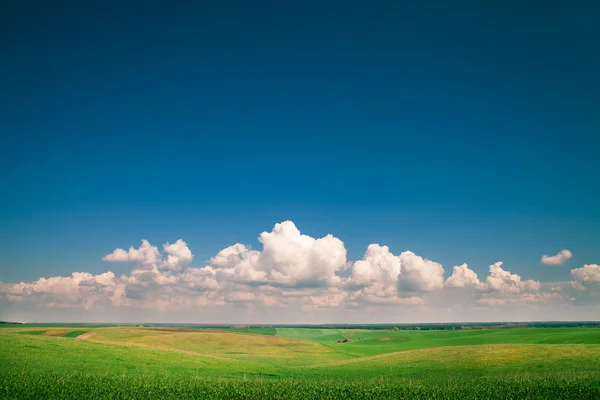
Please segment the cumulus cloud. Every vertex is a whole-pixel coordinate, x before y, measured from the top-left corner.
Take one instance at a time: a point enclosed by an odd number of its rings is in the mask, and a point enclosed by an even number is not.
[[[259,256],[259,252],[255,251],[251,251],[251,249],[242,244],[238,243],[222,250],[210,260],[210,264],[214,266],[221,267],[235,267],[241,260],[246,259],[251,259],[253,255]]]
[[[489,267],[490,274],[486,279],[482,289],[483,291],[494,292],[498,292],[502,294],[510,293],[533,292],[539,291],[541,285],[539,281],[529,280],[525,280],[523,281],[519,275],[510,273],[511,272],[502,269],[503,262],[497,262]]]
[[[574,284],[576,288],[581,289],[592,286],[600,286],[600,265],[594,264],[584,265],[583,267],[574,269],[571,270],[571,275],[575,280]]]
[[[138,248],[118,248],[102,258],[107,262],[128,262],[134,264],[130,272],[117,277],[111,271],[96,275],[85,272],[75,272],[71,276],[43,278],[31,283],[0,283],[0,299],[20,304],[29,303],[34,306],[113,309],[184,310],[206,307],[247,307],[255,309],[286,309],[290,312],[313,310],[352,310],[376,307],[396,307],[421,311],[436,303],[448,307],[455,301],[489,307],[548,303],[563,295],[555,291],[542,291],[539,282],[525,279],[502,268],[501,262],[491,265],[489,275],[483,281],[465,264],[454,267],[451,275],[444,281],[444,269],[441,264],[408,251],[395,255],[386,245],[370,244],[362,258],[354,262],[348,261],[344,242],[330,234],[317,239],[302,233],[292,221],[276,223],[271,231],[261,233],[258,238],[261,248],[256,250],[247,245],[236,243],[219,251],[203,266],[194,265],[194,255],[183,239],[162,245],[162,251],[144,239]],[[573,284],[585,289],[599,281],[599,267],[594,264],[572,270]]]
[[[443,278],[444,270],[441,264],[423,258],[409,251],[405,251],[398,256],[393,255],[387,246],[381,246],[377,244],[371,244],[368,248],[362,260],[355,262],[352,267],[352,273],[348,283],[353,286],[379,290],[383,293],[401,292],[425,292],[441,288],[443,284]]]
[[[381,246],[377,244],[370,244],[362,259],[355,262],[351,268],[351,275],[345,282],[345,286],[349,293],[348,303],[357,308],[361,304],[392,304],[399,298],[398,287],[398,280],[401,268],[401,263],[399,257],[392,254],[387,246]]]
[[[373,287],[377,286],[382,292],[395,292],[401,268],[400,258],[392,254],[387,246],[381,246],[377,244],[370,244],[366,252],[361,260],[355,262],[352,267],[352,274],[348,283],[360,287]]]
[[[8,285],[4,288],[4,294],[8,296],[11,301],[22,301],[26,299],[31,299],[42,302],[46,301],[56,306],[65,306],[73,304],[83,305],[85,308],[89,308],[95,303],[111,303],[118,306],[120,294],[117,289],[118,284],[113,273],[111,271],[96,275],[84,272],[75,272],[69,277],[61,277],[41,278],[35,282],[29,283],[22,282],[18,284]]]
[[[452,275],[446,280],[445,285],[447,287],[461,288],[468,287],[476,287],[481,285],[477,275],[473,270],[469,269],[467,264],[465,263],[459,266],[454,266]]]
[[[152,265],[158,263],[161,258],[160,252],[156,246],[152,246],[147,240],[142,240],[140,247],[136,250],[132,245],[128,251],[121,248],[117,248],[111,253],[104,256],[102,260],[106,262],[130,262],[142,265]]]
[[[557,266],[564,264],[567,261],[572,258],[573,254],[567,249],[563,249],[558,253],[556,255],[550,256],[544,254],[541,258],[541,263],[546,265]]]
[[[405,251],[399,255],[401,265],[401,269],[399,277],[399,289],[412,292],[426,292],[442,288],[444,283],[444,270],[441,264],[421,257],[409,251]]]
[[[291,220],[275,225],[272,232],[264,232],[260,235],[259,240],[263,247],[260,259],[260,266],[268,275],[269,281],[287,285],[332,285],[341,281],[335,273],[344,267],[346,263],[346,250],[342,241],[329,234],[322,238],[317,239],[301,234]]]
[[[183,266],[189,264],[193,259],[193,255],[186,243],[182,239],[178,239],[174,244],[167,243],[162,246],[167,256],[162,255],[157,247],[152,245],[146,240],[142,240],[140,247],[136,250],[132,245],[127,251],[121,248],[116,249],[111,253],[104,256],[102,260],[106,262],[129,262],[137,264],[139,268],[150,268],[153,266],[160,268],[172,269],[174,270],[179,269]]]
[[[211,265],[221,269],[219,275],[224,278],[228,278],[237,282],[244,282],[254,284],[267,284],[283,286],[298,287],[306,286],[311,287],[332,286],[340,283],[341,279],[336,273],[346,266],[346,250],[342,241],[331,235],[316,239],[301,233],[292,221],[285,221],[274,226],[272,232],[263,232],[259,237],[259,241],[263,246],[263,252],[255,251],[239,243],[222,250],[210,260]]]
[[[343,284],[348,293],[347,301],[349,305],[356,306],[363,304],[392,305],[416,305],[424,303],[423,294],[435,290],[442,288],[444,270],[441,264],[423,258],[409,251],[404,252],[397,256],[393,254],[387,246],[381,246],[377,244],[370,244],[362,259],[352,264],[350,277]]]
[[[191,251],[188,247],[186,243],[182,239],[178,239],[174,244],[167,243],[163,245],[164,250],[167,254],[167,258],[163,263],[170,269],[178,269],[184,265],[191,263],[193,259],[193,255]]]
[[[489,274],[484,281],[480,281],[476,273],[468,268],[467,264],[454,267],[452,275],[445,281],[445,287],[453,289],[450,297],[464,305],[465,301],[469,304],[477,306],[494,307],[507,307],[531,304],[543,304],[557,301],[563,297],[560,293],[549,291],[542,291],[542,286],[539,281],[529,280],[523,280],[518,274],[514,274],[502,268],[503,262],[497,262],[489,266]]]

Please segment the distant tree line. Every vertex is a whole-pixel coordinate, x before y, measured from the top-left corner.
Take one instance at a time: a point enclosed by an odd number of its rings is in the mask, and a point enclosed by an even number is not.
[[[246,328],[306,328],[329,329],[355,329],[378,330],[422,330],[426,331],[433,330],[467,330],[490,329],[533,328],[560,328],[591,327],[600,328],[600,321],[587,321],[555,322],[550,321],[546,322],[497,322],[475,323],[442,323],[404,324],[322,324],[314,325],[310,324],[264,325],[254,324],[242,326]],[[143,324],[101,324],[104,326],[127,326],[150,327],[174,327],[187,328],[196,327],[200,328],[227,329],[233,328],[242,329],[241,325],[221,324],[180,324],[158,323],[147,323]],[[0,321],[0,324],[25,324],[22,322]],[[59,325],[96,325],[94,324],[80,324],[82,323],[68,324],[62,323]],[[52,325],[54,324],[48,323],[42,325]]]
[[[586,321],[564,322],[500,322],[478,323],[437,323],[415,324],[327,324],[311,325],[307,324],[291,325],[269,325],[268,328],[307,328],[330,329],[356,329],[379,330],[464,330],[489,329],[535,328],[554,328],[577,327],[595,327],[600,328],[600,321]],[[262,325],[247,325],[248,328],[256,328],[267,327]]]

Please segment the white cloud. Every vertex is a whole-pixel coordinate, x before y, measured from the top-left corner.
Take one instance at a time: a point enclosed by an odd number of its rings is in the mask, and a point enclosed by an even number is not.
[[[250,292],[231,292],[233,293],[228,293],[226,296],[226,301],[231,302],[246,302],[255,301],[257,296],[254,293]]]
[[[252,255],[258,256],[260,252],[253,251],[249,248],[242,244],[237,243],[222,250],[215,256],[210,260],[210,264],[217,267],[235,267],[241,260],[246,259],[250,259]]]
[[[62,307],[114,310],[118,309],[171,311],[219,308],[224,307],[247,308],[259,312],[301,313],[308,310],[333,310],[344,311],[395,309],[420,313],[433,307],[473,306],[502,307],[523,304],[548,304],[570,296],[589,295],[590,291],[569,292],[567,287],[564,295],[550,289],[553,285],[548,284],[545,292],[538,281],[528,280],[503,269],[501,262],[491,265],[489,275],[483,281],[465,264],[454,267],[451,276],[444,282],[444,268],[440,263],[426,259],[409,251],[394,255],[386,245],[370,244],[362,258],[354,262],[347,260],[344,242],[330,234],[317,239],[301,233],[291,220],[274,225],[272,230],[259,235],[260,251],[238,243],[220,250],[205,266],[192,266],[195,257],[184,240],[164,244],[161,251],[144,239],[139,248],[117,249],[102,258],[108,262],[130,262],[135,264],[129,273],[118,277],[111,272],[95,275],[80,271],[66,277],[42,278],[34,282],[13,284],[0,283],[0,300],[35,307]],[[574,281],[570,287],[585,288],[600,280],[598,266],[594,264],[572,270]]]
[[[421,297],[417,296],[404,297],[390,296],[380,296],[372,294],[367,291],[362,291],[350,296],[350,298],[354,303],[358,305],[362,304],[375,305],[409,305],[411,306],[424,304],[425,300]]]
[[[540,281],[528,280],[522,281],[520,276],[516,274],[512,274],[500,267],[504,264],[501,262],[497,262],[489,267],[490,275],[486,278],[485,283],[482,287],[482,291],[495,292],[503,294],[509,293],[536,292],[540,290]]]
[[[476,273],[473,270],[469,269],[466,263],[459,266],[454,266],[452,275],[446,280],[445,285],[447,287],[461,288],[470,286],[475,287],[479,286],[481,284]]]
[[[164,251],[168,254],[167,258],[163,263],[170,269],[178,269],[185,265],[191,263],[193,259],[193,255],[191,251],[186,244],[182,239],[178,239],[174,244],[167,243],[163,245]]]
[[[48,278],[41,278],[34,282],[30,283],[22,282],[18,284],[6,285],[3,291],[14,299],[19,298],[18,302],[27,298],[42,302],[47,301],[52,301],[56,305],[67,305],[74,304],[88,308],[95,303],[104,303],[109,302],[116,304],[117,300],[114,296],[118,283],[113,273],[109,271],[98,275],[94,275],[84,272],[73,272],[70,277],[64,277],[60,276]]]
[[[341,292],[337,293],[324,293],[319,295],[311,296],[307,298],[307,304],[302,305],[304,309],[319,308],[337,308],[341,307],[348,298],[348,294],[345,292]]]
[[[400,258],[392,254],[387,246],[381,246],[377,244],[371,244],[368,247],[363,259],[355,262],[352,267],[352,273],[348,283],[357,287],[378,287],[379,291],[386,292],[395,292],[401,267]]]
[[[352,304],[358,305],[362,304],[397,305],[415,305],[424,303],[423,298],[415,294],[429,292],[443,287],[443,268],[441,264],[422,258],[409,251],[405,251],[398,256],[393,255],[387,246],[381,246],[377,244],[370,244],[362,260],[355,261],[351,268],[351,276],[345,281],[344,286],[349,293],[348,301]]]
[[[217,274],[223,279],[251,283],[267,283],[267,272],[260,268],[260,259],[261,253],[243,245],[239,243],[221,250],[215,257],[211,258],[210,264],[217,269]]]
[[[317,239],[301,234],[291,220],[275,225],[272,232],[263,232],[258,239],[264,247],[260,258],[260,266],[268,275],[268,280],[277,283],[287,285],[305,285],[324,286],[337,284],[340,280],[336,273],[346,265],[346,250],[342,241],[330,235]]]
[[[263,252],[252,250],[248,247],[238,243],[222,250],[209,261],[216,268],[220,268],[219,275],[225,279],[256,284],[266,284],[295,287],[311,287],[332,286],[342,282],[337,272],[342,270],[346,264],[346,250],[342,241],[330,235],[317,239],[301,234],[293,222],[285,221],[274,226],[272,232],[264,232],[259,236],[259,241],[263,246]]]
[[[399,286],[400,290],[412,292],[426,292],[442,288],[444,283],[444,269],[440,263],[434,262],[421,257],[409,251],[404,251],[399,257],[401,265],[401,269],[399,277]]]
[[[574,283],[575,287],[581,290],[586,287],[593,286],[597,285],[600,286],[600,265],[594,264],[584,265],[583,267],[574,269],[571,270],[571,274],[576,281]]]
[[[129,262],[137,264],[139,268],[150,268],[155,267],[176,270],[190,263],[193,259],[193,255],[186,243],[182,239],[178,239],[175,243],[171,244],[167,243],[162,246],[166,254],[166,258],[162,255],[157,247],[152,245],[146,240],[142,240],[140,247],[136,250],[132,245],[128,251],[121,248],[117,248],[111,253],[104,256],[102,260],[106,262]]]
[[[221,286],[217,279],[216,272],[212,267],[205,267],[203,268],[189,268],[182,272],[178,277],[178,283],[191,290],[200,292],[209,291],[217,291]]]
[[[476,300],[475,304],[484,306],[497,307],[530,305],[535,304],[559,302],[565,299],[558,293],[554,293],[546,292],[544,293],[523,293],[515,295],[498,297],[482,297]]]
[[[161,259],[160,253],[157,247],[151,245],[147,240],[143,240],[138,250],[131,246],[128,251],[121,248],[117,248],[111,253],[103,257],[102,260],[106,262],[130,262],[142,265],[153,265],[158,263]]]
[[[564,249],[552,257],[544,254],[541,258],[541,263],[547,265],[558,266],[563,264],[567,261],[572,258],[573,254],[567,249]]]

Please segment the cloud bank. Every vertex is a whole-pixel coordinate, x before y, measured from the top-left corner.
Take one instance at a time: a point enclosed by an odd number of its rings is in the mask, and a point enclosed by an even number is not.
[[[523,278],[507,270],[500,260],[489,266],[489,273],[481,279],[467,264],[455,266],[446,279],[443,265],[407,250],[395,255],[386,245],[370,244],[361,259],[349,262],[344,242],[332,235],[316,238],[301,233],[292,221],[276,223],[272,230],[259,235],[260,251],[238,242],[221,250],[202,266],[192,266],[194,255],[186,242],[181,239],[162,245],[162,249],[143,239],[138,247],[118,248],[101,258],[108,263],[131,263],[133,269],[127,274],[117,276],[111,271],[96,275],[85,272],[74,272],[71,276],[42,278],[36,281],[12,284],[0,283],[0,300],[25,307],[97,310],[116,312],[120,310],[193,311],[199,315],[221,309],[241,309],[258,311],[262,316],[275,311],[281,315],[323,311],[352,313],[387,309],[390,316],[396,311],[417,315],[435,310],[469,307],[473,310],[485,310],[490,308],[525,307],[544,304],[570,306],[577,298],[577,293],[592,293],[600,284],[600,266],[593,264],[571,270],[573,280],[565,290],[556,287],[546,288],[538,281]],[[568,250],[564,250],[546,262],[557,263],[572,256]]]

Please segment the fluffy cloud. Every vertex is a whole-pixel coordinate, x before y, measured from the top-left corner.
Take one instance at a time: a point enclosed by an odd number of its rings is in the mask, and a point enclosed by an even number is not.
[[[363,303],[370,304],[391,304],[399,298],[398,287],[398,278],[400,274],[401,264],[399,257],[392,254],[387,246],[381,246],[377,244],[370,244],[361,260],[355,262],[352,266],[351,275],[345,282],[345,286],[350,293],[349,303],[356,307]]]
[[[384,293],[401,291],[406,292],[425,292],[440,289],[443,285],[443,279],[444,270],[441,264],[423,258],[409,251],[405,251],[398,256],[393,255],[387,246],[381,246],[377,244],[371,244],[368,248],[362,260],[355,262],[352,267],[352,273],[348,283],[352,286],[369,288],[372,292],[375,288]]]
[[[9,285],[4,289],[4,293],[10,300],[20,302],[24,300],[32,300],[42,302],[47,302],[54,306],[83,305],[84,308],[89,308],[98,303],[111,303],[114,305],[120,305],[119,298],[118,283],[113,272],[106,272],[98,275],[94,275],[84,272],[75,272],[69,277],[61,277],[41,278],[35,282],[29,283],[22,282],[18,284]]]
[[[561,294],[553,292],[541,292],[541,282],[532,280],[523,280],[518,274],[514,274],[502,268],[503,262],[497,262],[489,266],[489,273],[484,282],[475,283],[476,292],[475,301],[476,305],[491,307],[515,306],[522,305],[547,303],[562,298]]]
[[[136,250],[132,245],[128,251],[121,248],[117,248],[111,253],[103,257],[102,260],[106,262],[130,262],[142,265],[150,265],[157,264],[161,259],[160,253],[157,247],[152,245],[146,240],[142,240],[140,247]]]
[[[378,287],[382,292],[390,291],[395,292],[401,268],[400,258],[392,254],[387,246],[381,246],[377,244],[371,244],[368,247],[363,259],[355,262],[352,268],[352,274],[349,280],[349,283],[358,287]]]
[[[346,250],[342,241],[330,235],[317,239],[301,234],[292,221],[288,221],[275,225],[272,232],[263,232],[258,239],[264,247],[260,258],[260,266],[267,274],[269,281],[286,285],[306,285],[310,286],[333,285],[340,282],[340,278],[335,274],[346,265]]]
[[[263,246],[263,252],[255,251],[241,244],[236,244],[220,251],[210,262],[214,267],[221,268],[220,276],[239,282],[244,282],[254,284],[267,284],[294,287],[311,287],[332,286],[341,283],[341,278],[335,274],[346,265],[346,250],[342,241],[330,235],[317,239],[301,234],[293,222],[285,221],[274,226],[272,232],[264,232],[259,236],[259,241]]]
[[[405,251],[399,255],[401,265],[401,269],[399,277],[399,289],[412,292],[426,292],[442,288],[444,283],[444,270],[441,264],[421,257],[409,251]]]
[[[573,257],[572,253],[568,249],[564,249],[555,255],[549,256],[544,254],[541,258],[541,263],[547,265],[558,266],[563,264],[567,261]]]
[[[362,259],[352,264],[351,275],[345,282],[345,288],[349,291],[348,302],[352,305],[366,304],[393,305],[403,304],[414,305],[425,303],[421,294],[442,288],[444,270],[441,264],[423,258],[409,251],[405,251],[398,256],[392,254],[387,246],[381,246],[377,244],[370,244]]]
[[[240,261],[245,259],[250,260],[260,255],[260,252],[254,251],[242,244],[237,243],[222,250],[215,256],[210,260],[210,264],[214,266],[221,267],[228,267],[232,268],[239,264]],[[252,260],[251,263],[255,263]]]
[[[164,251],[168,254],[167,258],[164,262],[164,265],[171,269],[178,269],[184,265],[191,263],[193,259],[193,255],[191,251],[183,240],[179,239],[173,244],[168,243],[163,245]]]
[[[464,303],[465,299],[469,303],[477,306],[494,307],[503,307],[523,305],[548,303],[562,298],[562,294],[551,292],[541,292],[541,283],[533,280],[523,280],[520,276],[502,268],[503,262],[498,262],[489,266],[489,274],[482,283],[476,273],[468,268],[467,264],[454,267],[452,275],[445,281],[445,287],[450,288],[454,291],[464,292],[463,296],[453,293],[453,298]],[[467,296],[474,294],[474,298]]]
[[[150,268],[154,267],[176,270],[190,263],[193,259],[193,255],[186,243],[182,239],[178,239],[174,244],[167,243],[162,246],[167,256],[162,255],[157,247],[152,245],[146,240],[142,240],[140,247],[136,250],[132,245],[127,251],[121,248],[117,248],[111,253],[101,259],[106,262],[129,262],[137,264],[139,268]]]
[[[95,275],[83,271],[64,277],[42,278],[34,282],[13,284],[0,283],[0,299],[21,304],[29,303],[33,306],[116,309],[185,310],[203,307],[247,307],[251,309],[284,309],[291,313],[320,309],[352,310],[377,307],[399,307],[418,312],[437,303],[447,308],[455,302],[490,307],[547,303],[565,295],[555,292],[542,291],[540,282],[526,279],[503,269],[501,262],[491,265],[489,275],[482,281],[466,264],[454,266],[451,276],[444,282],[444,269],[441,264],[407,251],[395,255],[384,245],[370,244],[360,261],[348,262],[344,243],[332,235],[314,238],[302,233],[292,221],[274,224],[273,230],[259,234],[260,250],[238,243],[221,250],[203,266],[193,266],[194,255],[183,239],[162,245],[162,251],[144,239],[138,248],[116,249],[102,258],[107,262],[129,262],[134,264],[130,272],[118,277],[111,272]],[[600,281],[600,267],[595,264],[572,270],[575,285],[585,288]]]
[[[481,285],[477,275],[473,270],[469,269],[466,263],[459,266],[454,266],[452,275],[446,280],[445,285],[447,287],[459,288],[470,287],[476,287]]]
[[[591,286],[600,286],[600,265],[594,264],[584,265],[583,267],[574,269],[571,270],[571,274],[575,280],[575,284],[579,285],[579,289]]]
[[[482,289],[483,291],[496,292],[503,294],[511,293],[532,292],[536,292],[540,290],[540,281],[526,280],[523,281],[519,275],[510,273],[511,272],[502,269],[503,262],[497,262],[489,267],[490,274],[486,279]]]

